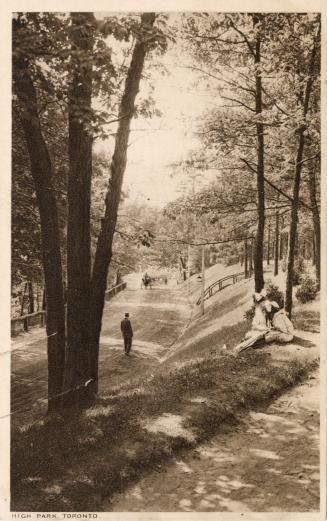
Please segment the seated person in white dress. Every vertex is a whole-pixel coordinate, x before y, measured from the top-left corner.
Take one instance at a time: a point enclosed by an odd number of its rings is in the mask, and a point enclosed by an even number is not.
[[[251,329],[245,334],[244,339],[233,351],[237,353],[247,348],[252,346],[260,340],[264,338],[265,334],[268,332],[269,328],[267,321],[266,296],[266,291],[263,289],[260,294],[256,293],[252,296],[255,304],[255,308],[254,315],[252,322]]]

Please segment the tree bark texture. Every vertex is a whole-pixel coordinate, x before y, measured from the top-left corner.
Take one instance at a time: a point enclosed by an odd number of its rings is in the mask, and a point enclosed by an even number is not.
[[[68,202],[67,253],[67,349],[65,384],[65,406],[76,405],[82,406],[91,388],[85,385],[90,379],[89,342],[90,320],[90,290],[91,268],[90,229],[91,182],[92,174],[92,145],[93,141],[91,128],[92,68],[92,53],[94,41],[94,14],[86,13],[72,13],[71,47],[74,52],[72,60],[73,75],[69,93],[68,115],[69,137],[68,143],[69,161]]]
[[[48,149],[42,133],[38,111],[37,93],[29,71],[29,63],[22,57],[15,57],[13,65],[15,90],[20,103],[21,119],[29,155],[31,172],[34,182],[40,216],[42,256],[44,274],[47,299],[47,319],[46,323],[48,359],[48,412],[61,408],[61,396],[63,385],[65,358],[65,315],[63,295],[62,266],[60,248],[57,206],[52,183],[53,169]]]
[[[298,129],[298,135],[299,137],[295,168],[295,173],[293,189],[293,198],[291,212],[291,218],[289,236],[288,258],[287,267],[286,289],[285,302],[285,308],[291,317],[292,309],[293,273],[294,267],[298,217],[299,198],[300,190],[302,167],[302,162],[304,153],[305,141],[305,132],[307,127],[304,122]],[[313,46],[308,67],[308,78],[306,83],[303,110],[303,119],[305,120],[308,112],[311,92],[314,80],[314,72],[315,60],[317,52],[318,43],[320,39],[320,24],[314,41]]]
[[[264,286],[263,263],[264,234],[265,218],[265,199],[264,176],[264,127],[261,121],[256,122],[257,146],[257,173],[258,221],[256,236],[254,258],[255,291],[260,292]],[[257,67],[256,75],[255,94],[255,108],[257,117],[259,117],[262,112],[262,81],[260,68],[261,64],[261,39],[259,33],[256,38],[255,47],[255,63]],[[254,26],[256,26],[259,21],[259,17],[254,14]]]
[[[135,101],[139,88],[144,62],[148,47],[146,35],[152,29],[155,19],[155,13],[143,13],[141,20],[143,38],[138,39],[134,47],[131,61],[127,75],[119,112],[119,123],[115,141],[115,145],[110,168],[109,186],[105,201],[105,212],[102,222],[97,244],[92,275],[91,296],[91,341],[92,347],[91,376],[95,382],[95,389],[97,392],[98,372],[99,343],[101,328],[107,277],[112,255],[112,246],[117,218],[117,214],[121,196],[121,190],[127,159],[127,152],[131,121],[135,110]]]

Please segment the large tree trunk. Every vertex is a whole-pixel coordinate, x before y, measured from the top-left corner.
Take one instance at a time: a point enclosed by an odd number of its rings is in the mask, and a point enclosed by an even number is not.
[[[265,220],[265,200],[264,177],[264,127],[261,121],[256,122],[257,146],[257,172],[258,222],[256,236],[254,258],[255,291],[260,292],[264,286],[263,263],[264,232]],[[257,69],[256,74],[255,105],[257,117],[262,113],[262,82],[260,66],[261,66],[261,39],[259,33],[256,38],[255,47],[255,62]],[[256,26],[259,21],[259,16],[254,15],[254,26]]]
[[[314,231],[314,263],[316,271],[317,284],[320,288],[321,268],[320,264],[321,260],[320,256],[321,240],[320,217],[319,209],[317,201],[316,190],[316,163],[315,161],[314,168],[309,170],[309,177],[308,181],[310,197],[310,203],[312,210],[312,215]]]
[[[296,159],[294,183],[293,188],[293,197],[291,213],[291,218],[289,236],[288,261],[287,266],[286,292],[285,307],[291,317],[292,309],[293,272],[294,266],[296,241],[297,233],[298,212],[299,202],[300,185],[301,181],[302,164],[305,142],[305,132],[307,128],[306,124],[302,124],[298,130],[299,139]],[[303,108],[303,119],[305,120],[308,112],[310,97],[314,80],[314,67],[318,44],[320,37],[320,24],[315,38],[310,58],[308,69],[308,78],[306,84]]]
[[[46,323],[48,358],[48,412],[61,408],[65,358],[65,316],[63,294],[62,267],[60,248],[57,208],[52,182],[53,171],[48,149],[42,134],[38,112],[37,96],[35,87],[28,71],[28,62],[22,57],[15,57],[14,62],[14,75],[15,89],[20,103],[22,124],[29,154],[31,171],[35,187],[40,216],[42,256],[47,300],[47,319]]]
[[[92,53],[94,37],[94,15],[90,13],[72,13],[71,47],[75,52],[72,60],[73,76],[69,94],[69,139],[68,144],[69,160],[67,249],[67,350],[65,384],[65,407],[73,405],[83,406],[91,391],[91,386],[85,385],[90,379],[89,344],[90,318],[89,314],[90,296],[91,260],[90,243],[90,220],[92,157],[91,105],[92,87]]]
[[[112,254],[112,246],[115,229],[123,179],[127,160],[127,151],[130,129],[130,125],[135,109],[135,101],[138,91],[148,45],[145,39],[151,32],[155,19],[155,13],[143,13],[141,21],[143,37],[138,40],[135,45],[125,84],[124,92],[121,102],[119,114],[119,121],[114,150],[110,168],[109,188],[105,199],[105,214],[102,220],[100,233],[98,238],[92,275],[91,296],[91,330],[90,328],[92,350],[91,357],[91,376],[95,383],[95,392],[98,387],[98,367],[99,345],[107,277]]]

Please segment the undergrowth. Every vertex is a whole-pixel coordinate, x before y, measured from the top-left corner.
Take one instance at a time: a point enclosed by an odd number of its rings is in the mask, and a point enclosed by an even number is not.
[[[69,414],[65,416],[50,416],[23,429],[15,428],[12,432],[11,454],[12,458],[11,477],[11,509],[23,511],[100,511],[103,499],[109,500],[113,493],[123,490],[143,472],[153,470],[183,448],[191,447],[213,435],[222,423],[231,420],[240,409],[248,408],[271,399],[303,378],[312,367],[312,363],[295,361],[288,362],[283,365],[274,365],[268,353],[254,351],[243,356],[235,358],[227,354],[216,353],[182,364],[177,368],[170,369],[164,367],[154,375],[148,377],[139,389],[126,388],[100,400],[92,408],[80,414]],[[171,437],[161,433],[150,433],[142,427],[141,419],[154,419],[164,413],[171,413],[183,416],[185,427],[191,429],[197,441],[191,442],[181,437]],[[205,396],[205,403],[194,403],[192,397]]]

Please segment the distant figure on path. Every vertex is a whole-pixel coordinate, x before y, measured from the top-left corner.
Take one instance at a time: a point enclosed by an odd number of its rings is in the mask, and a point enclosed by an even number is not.
[[[149,276],[146,272],[142,278],[142,284],[146,290],[147,286],[148,287],[151,289],[151,284],[152,280],[150,276]]]
[[[124,345],[125,355],[129,355],[132,346],[132,342],[133,332],[131,323],[129,319],[129,313],[125,313],[125,317],[121,322],[121,330],[123,337],[124,341]]]

